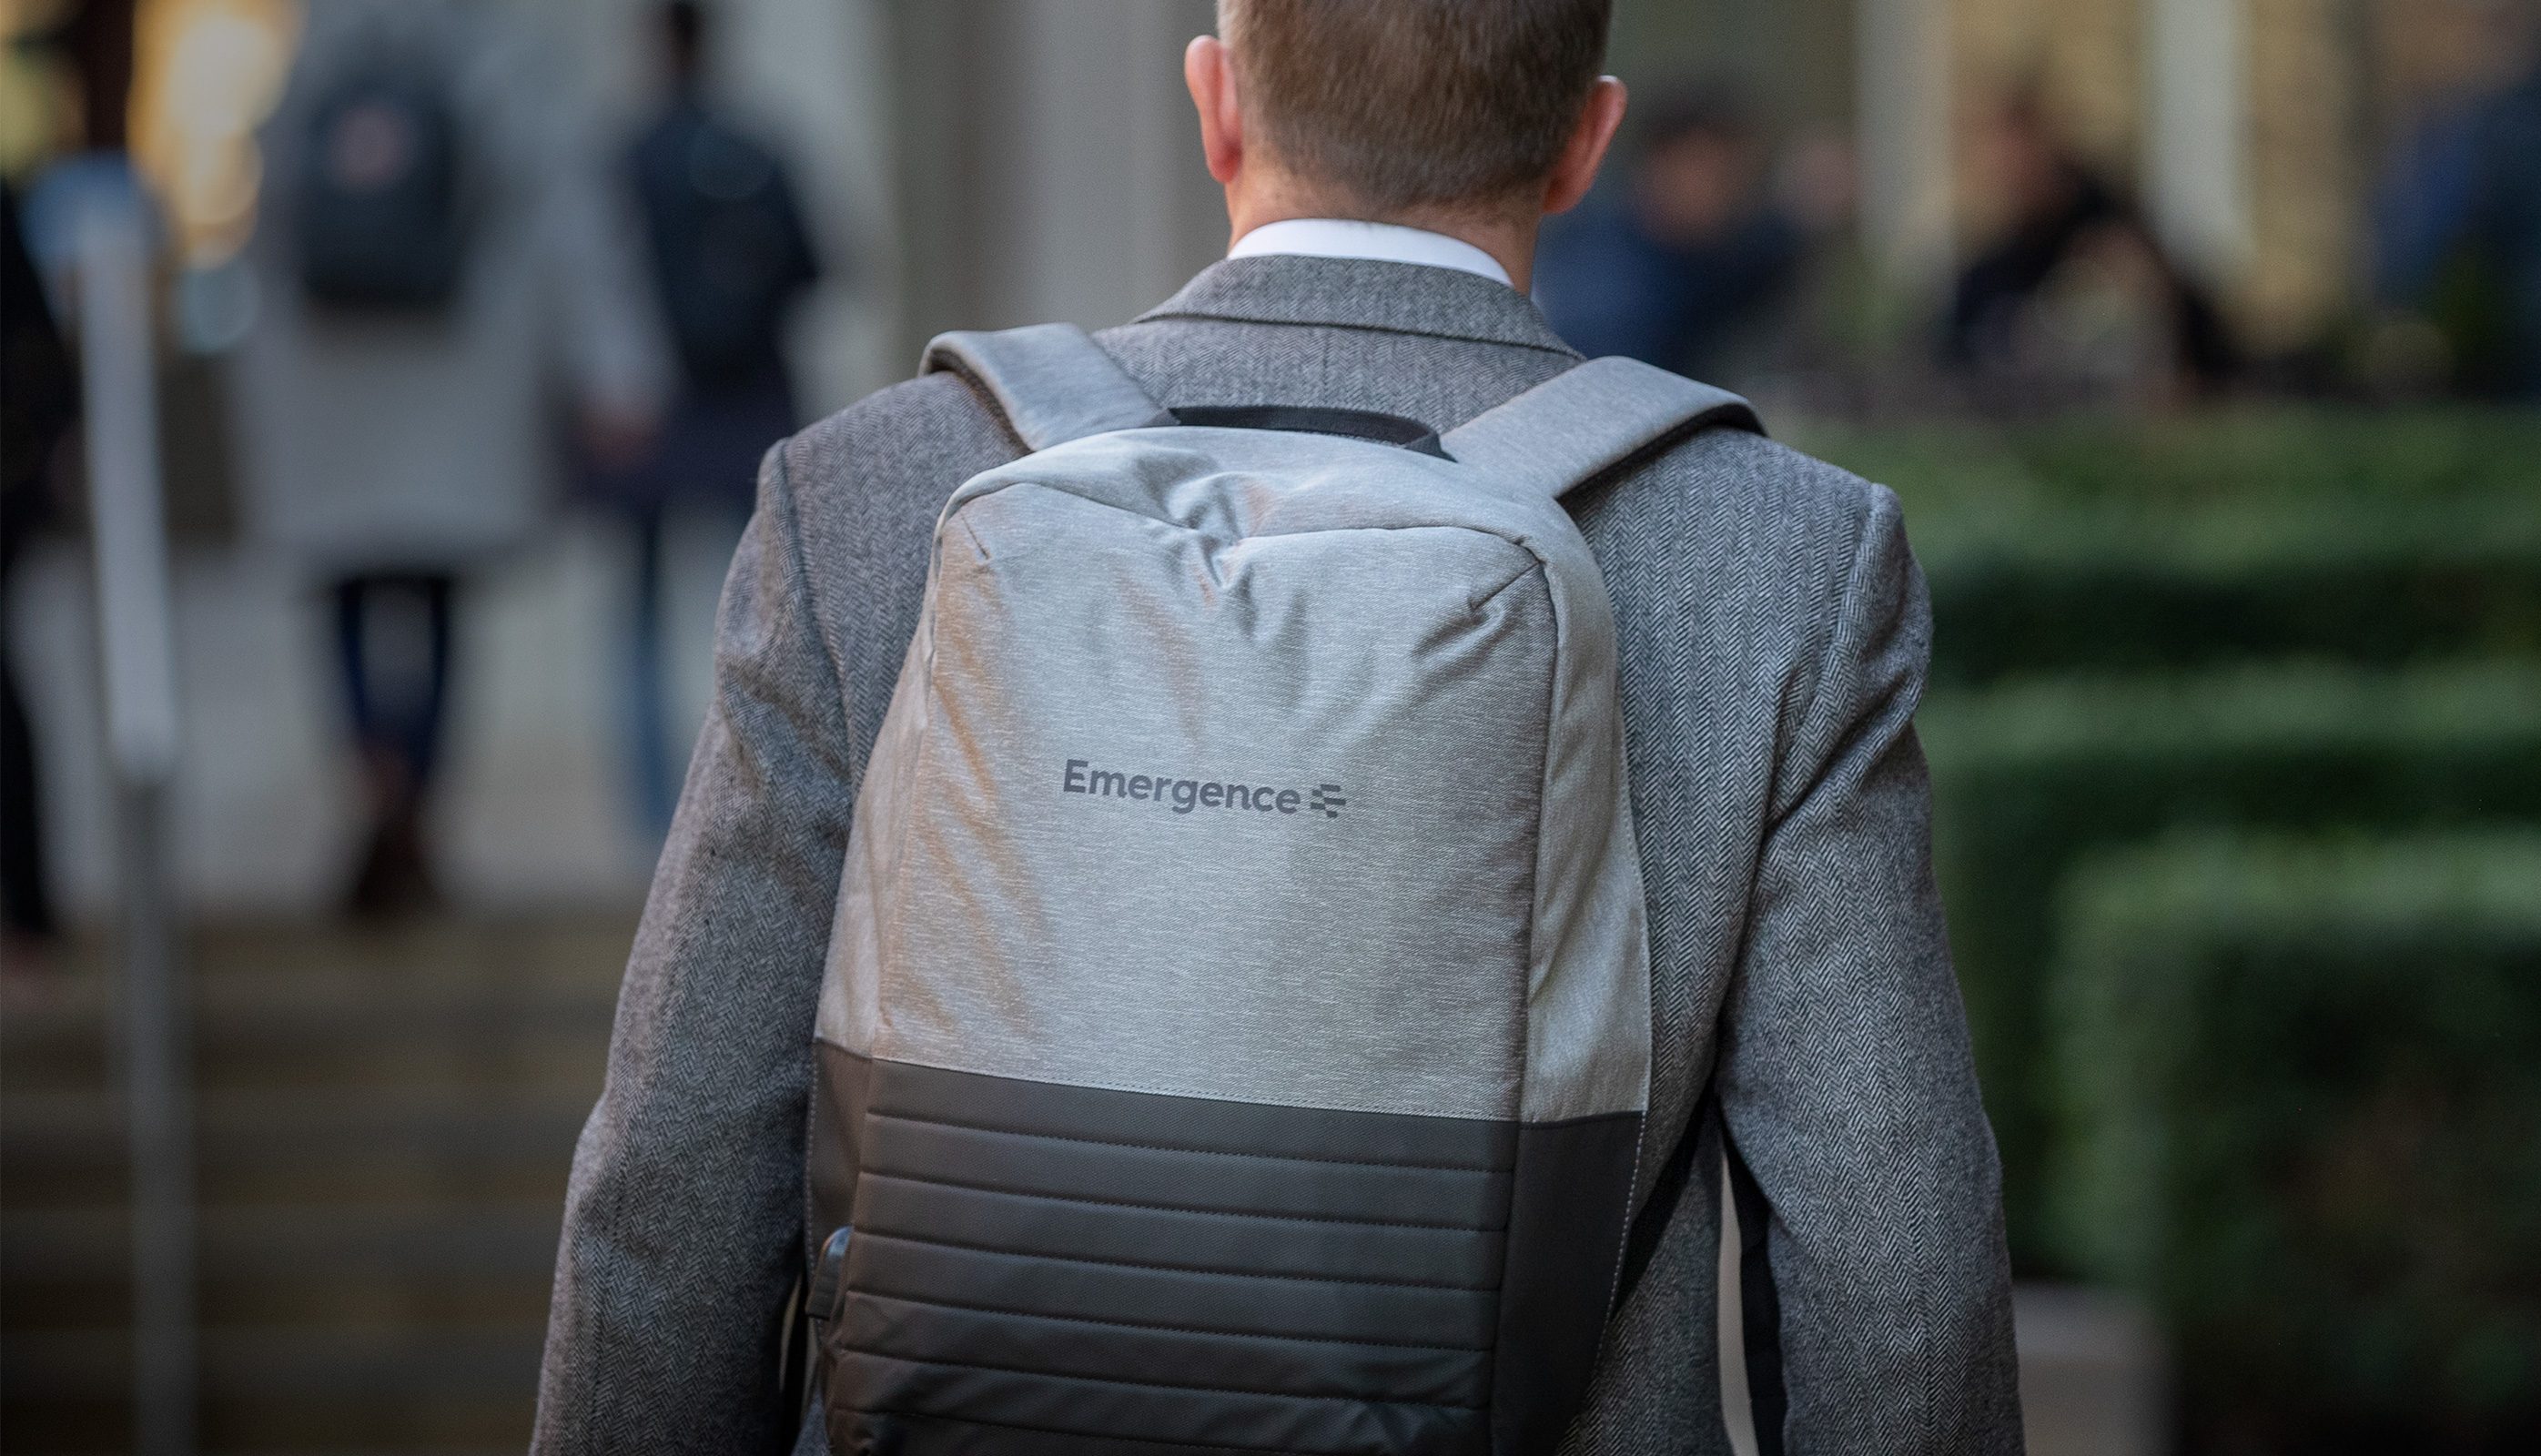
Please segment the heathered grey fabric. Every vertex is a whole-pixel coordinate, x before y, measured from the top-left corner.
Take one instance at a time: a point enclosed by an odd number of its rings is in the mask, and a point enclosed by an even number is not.
[[[1624,356],[1591,359],[1454,428],[1443,443],[1453,458],[1469,466],[1564,493],[1665,440],[1698,428],[1723,427],[1762,431],[1752,407],[1740,397]]]
[[[1928,860],[1928,787],[1911,724],[1929,645],[1926,600],[1890,494],[1757,436],[1715,431],[1571,502],[1612,593],[1653,970],[1650,1146],[1664,1151],[1695,1130],[1706,1088],[1769,1201],[1792,1452],[1996,1453],[2021,1444],[1994,1143],[1980,1106]],[[570,1185],[535,1448],[549,1452],[819,1450],[818,1428],[778,1403],[780,1312],[804,1260],[802,1159],[813,1022],[856,785],[914,626],[932,525],[955,486],[1020,452],[967,385],[940,375],[888,390],[798,435],[770,457],[721,614],[716,700],[631,958],[606,1088],[584,1135]],[[1265,255],[1219,263],[1147,319],[1103,335],[1118,360],[1168,406],[1271,402],[1381,409],[1449,429],[1573,361],[1527,300],[1484,278],[1408,264]],[[1650,1257],[1612,1327],[1573,1452],[1725,1454],[1713,1351],[1714,1179],[1697,1174],[1675,1205],[1650,1212]]]
[[[1035,450],[1092,434],[1163,422],[1156,402],[1074,325],[1053,324],[990,332],[950,332],[931,341],[920,370],[957,372],[994,400],[999,414],[1025,444]]]
[[[1644,1110],[1647,1080],[1647,962],[1641,892],[1625,797],[1611,611],[1591,553],[1546,484],[1382,445],[1306,433],[1176,428],[1125,431],[1063,445],[980,476],[955,495],[938,529],[930,599],[873,762],[848,851],[849,931],[835,939],[819,1029],[845,1051],[959,1070],[1087,1086],[1343,1110],[1548,1121]],[[1286,796],[1237,813],[1216,804],[1226,783]],[[1007,378],[997,396],[1042,418],[1057,413]],[[1204,787],[1198,802],[1164,802],[1153,780]]]
[[[871,771],[911,774],[896,813],[859,818],[850,863],[889,856],[890,875],[849,874],[847,893],[883,930],[871,959],[850,939],[822,1009],[872,999],[878,1022],[870,1031],[822,1017],[824,1037],[887,1059],[1044,1082],[1309,1107],[1506,1119],[1517,1115],[1538,791],[1555,630],[1540,581],[1522,580],[1476,620],[1473,600],[1538,569],[1533,556],[1499,538],[1454,529],[1260,534],[1261,521],[1194,522],[1193,512],[1242,503],[1265,487],[1260,465],[1239,484],[1202,474],[1210,460],[1163,441],[1107,474],[1134,433],[1036,456],[1031,479],[992,477],[946,519],[931,616],[895,716],[915,722]],[[1089,497],[1105,484],[1157,487],[1151,511]],[[1269,813],[1224,805],[1228,783],[1273,790]],[[1308,807],[1325,782],[1343,790],[1339,819]],[[1429,748],[1500,739],[1462,763]],[[1192,784],[1188,808],[1152,791],[1157,779]]]

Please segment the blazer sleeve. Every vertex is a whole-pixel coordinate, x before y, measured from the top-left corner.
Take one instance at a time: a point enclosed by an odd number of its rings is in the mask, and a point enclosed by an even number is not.
[[[1750,926],[1725,1012],[1717,1086],[1748,1251],[1745,1297],[1752,1394],[1764,1452],[2017,1453],[2022,1442],[1996,1144],[1981,1103],[1930,862],[1928,779],[1912,722],[1927,663],[1930,614],[1893,495],[1874,486],[1813,699],[1787,743],[1758,866]]]
[[[718,619],[713,699],[624,975],[604,1089],[577,1147],[568,1190],[532,1450],[543,1453],[785,1451],[797,1428],[779,1389],[781,1321],[802,1262],[803,1167],[811,1034],[852,808],[848,732],[838,671],[815,622],[781,446],[762,463],[757,511],[732,565]]]

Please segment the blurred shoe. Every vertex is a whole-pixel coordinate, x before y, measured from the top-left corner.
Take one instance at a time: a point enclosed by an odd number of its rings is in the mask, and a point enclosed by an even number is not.
[[[61,954],[58,937],[12,930],[0,935],[0,1012],[15,1013],[45,1008],[59,1001],[70,984],[70,969]]]
[[[410,917],[438,910],[443,904],[424,848],[420,813],[410,808],[384,815],[373,831],[345,904],[349,914],[356,919],[379,920]]]

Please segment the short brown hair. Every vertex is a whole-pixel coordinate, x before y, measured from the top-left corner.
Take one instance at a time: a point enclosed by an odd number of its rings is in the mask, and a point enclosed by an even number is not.
[[[1232,51],[1248,116],[1282,164],[1305,179],[1339,187],[1357,203],[1382,212],[1495,202],[1544,179],[1556,165],[1603,63],[1613,0],[1219,0],[1220,32]]]

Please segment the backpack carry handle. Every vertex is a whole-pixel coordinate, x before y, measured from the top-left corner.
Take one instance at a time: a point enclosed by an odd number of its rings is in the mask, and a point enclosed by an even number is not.
[[[1393,446],[1441,459],[1449,459],[1436,433],[1426,425],[1403,416],[1368,410],[1315,406],[1268,405],[1185,406],[1169,411],[1173,423],[1184,426],[1270,430],[1337,436]]]
[[[1075,325],[1051,324],[994,331],[958,331],[936,335],[923,353],[920,374],[949,371],[962,375],[991,400],[1017,437],[1033,452],[1072,440],[1111,431],[1172,424],[1175,420],[1097,342]]]
[[[1613,356],[1586,361],[1481,414],[1443,437],[1446,450],[1456,461],[1515,480],[1537,482],[1558,498],[1656,446],[1699,430],[1719,426],[1766,433],[1754,409],[1743,398],[1627,357]]]

